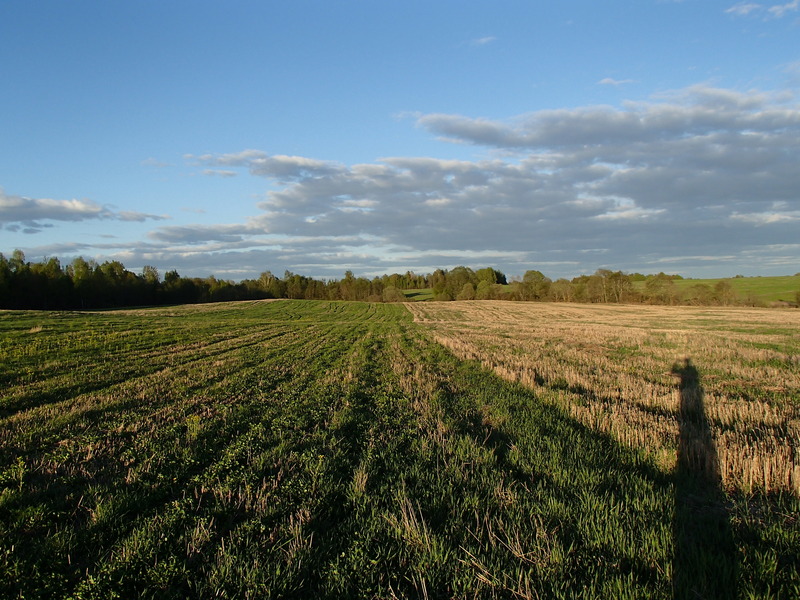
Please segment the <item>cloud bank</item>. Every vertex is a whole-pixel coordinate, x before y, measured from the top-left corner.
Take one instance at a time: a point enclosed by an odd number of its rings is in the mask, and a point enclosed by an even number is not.
[[[736,4],[725,10],[725,12],[737,16],[747,16],[753,14],[764,14],[769,18],[774,18],[778,19],[800,10],[800,0],[794,0],[790,2],[781,4],[774,4],[767,6],[758,3],[742,2]]]
[[[12,231],[21,231],[27,233],[36,233],[54,225],[51,221],[62,221],[109,220],[142,222],[148,220],[162,220],[168,217],[131,211],[115,211],[110,208],[85,199],[81,200],[74,199],[70,200],[37,199],[7,194],[0,188],[0,228]]]
[[[193,273],[240,277],[286,268],[312,276],[340,277],[346,268],[367,275],[412,269],[422,271],[461,264],[495,266],[513,275],[535,267],[552,276],[572,276],[602,267],[644,272],[671,271],[702,275],[795,273],[800,263],[800,193],[800,107],[793,96],[756,91],[742,92],[699,85],[639,102],[538,111],[504,120],[440,113],[415,115],[415,125],[446,142],[474,148],[474,160],[388,156],[373,162],[349,165],[310,157],[271,154],[254,148],[226,154],[186,155],[187,163],[210,176],[251,176],[265,180],[265,195],[245,223],[179,225],[155,228],[145,241],[113,255],[132,264],[157,264]],[[17,225],[59,219],[133,218],[84,201],[34,200],[0,196],[0,220]]]
[[[795,240],[800,208],[800,173],[795,164],[800,152],[800,109],[791,97],[755,91],[744,93],[698,85],[645,102],[628,102],[621,107],[599,106],[540,111],[503,121],[448,114],[418,115],[416,125],[448,142],[485,148],[497,156],[471,161],[418,157],[386,157],[372,163],[350,165],[297,156],[270,155],[257,149],[228,154],[193,156],[189,159],[207,169],[239,167],[282,186],[257,206],[263,211],[241,226],[162,228],[152,235],[162,242],[261,241],[279,236],[299,236],[308,252],[318,257],[340,257],[356,246],[367,250],[366,270],[405,266],[410,256],[421,255],[426,265],[446,255],[448,264],[466,262],[457,258],[478,250],[516,271],[541,263],[589,271],[599,265],[647,269],[673,259],[686,269],[710,260],[737,261],[741,269],[754,257],[780,264],[794,260],[786,245]],[[338,237],[348,239],[347,245],[330,244]],[[307,240],[326,240],[322,248]]]

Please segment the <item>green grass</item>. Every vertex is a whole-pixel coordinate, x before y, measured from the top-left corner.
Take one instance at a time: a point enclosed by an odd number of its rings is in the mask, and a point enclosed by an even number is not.
[[[432,300],[434,296],[432,288],[427,288],[425,289],[414,289],[402,290],[408,301],[423,301]]]
[[[402,290],[408,301],[428,301],[433,300],[434,296],[433,288],[425,288],[423,289],[414,289]],[[502,285],[501,287],[503,292],[509,292],[513,286],[509,285]]]
[[[429,338],[401,305],[283,301],[95,313],[0,312],[0,384],[0,598],[514,598],[687,598],[695,588],[710,597],[791,597],[798,592],[798,506],[795,498],[770,498],[771,511],[752,499],[734,498],[699,509],[687,483],[657,469],[648,459],[581,425],[522,386],[505,382],[471,361],[460,361]],[[697,523],[712,523],[719,531],[709,536]]]
[[[716,284],[721,281],[727,281],[740,301],[753,301],[766,304],[779,301],[790,302],[796,302],[796,295],[800,290],[800,275],[787,276],[750,277],[705,279],[690,279],[674,280],[676,290],[683,293],[690,293],[693,286],[700,285],[705,285],[713,289]],[[433,299],[433,289],[426,289],[404,290],[403,292],[409,301],[425,301]],[[633,282],[634,289],[643,292],[645,288],[645,281]],[[503,291],[509,291],[512,287],[506,284]]]
[[[746,277],[722,279],[686,279],[674,281],[677,291],[688,291],[692,287],[699,284],[706,285],[712,288],[720,281],[727,281],[741,301],[751,298],[764,303],[779,301],[794,302],[796,293],[800,291],[800,276],[794,275],[792,276]]]

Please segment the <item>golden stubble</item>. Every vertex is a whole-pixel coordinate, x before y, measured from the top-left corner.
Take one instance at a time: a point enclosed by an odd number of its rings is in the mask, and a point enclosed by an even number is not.
[[[542,399],[562,407],[579,421],[628,445],[648,452],[667,471],[675,468],[680,434],[680,382],[672,367],[689,359],[699,372],[699,388],[723,484],[729,489],[800,492],[800,310],[529,303],[493,302],[409,303],[407,307],[436,340],[460,358],[478,361],[501,377],[535,389]]]

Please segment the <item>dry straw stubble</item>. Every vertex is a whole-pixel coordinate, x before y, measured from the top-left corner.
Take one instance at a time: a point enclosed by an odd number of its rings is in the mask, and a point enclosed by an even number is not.
[[[437,341],[461,358],[477,360],[502,377],[536,389],[542,398],[563,407],[576,419],[629,445],[649,452],[667,471],[675,468],[680,435],[681,382],[675,366],[690,361],[699,374],[696,393],[700,393],[723,485],[730,489],[771,491],[788,490],[800,495],[800,312],[791,310],[487,302],[407,304],[418,322],[425,325]]]

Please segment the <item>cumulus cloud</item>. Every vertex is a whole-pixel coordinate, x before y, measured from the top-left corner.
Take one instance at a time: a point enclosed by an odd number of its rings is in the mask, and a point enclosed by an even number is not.
[[[197,164],[215,167],[246,167],[252,174],[272,178],[284,183],[301,180],[310,177],[317,177],[331,175],[341,170],[342,166],[337,163],[312,159],[304,157],[280,155],[269,155],[262,151],[249,149],[241,152],[218,155],[207,154],[198,156],[192,155],[185,155],[189,161]],[[205,173],[213,172],[218,174],[221,172],[206,168]],[[234,171],[224,171],[224,173],[236,174]]]
[[[771,15],[777,18],[781,18],[788,13],[798,11],[800,8],[800,0],[792,0],[794,1],[784,4],[774,5],[769,8],[768,11]]]
[[[534,267],[554,277],[591,272],[600,267],[646,272],[670,270],[715,276],[745,272],[792,272],[800,257],[797,230],[800,219],[800,175],[795,162],[800,153],[800,107],[791,96],[756,91],[742,92],[701,85],[618,106],[588,106],[538,111],[504,120],[441,113],[413,115],[415,123],[435,136],[476,149],[476,158],[456,160],[429,156],[387,156],[374,161],[348,165],[318,158],[272,154],[259,150],[186,156],[198,171],[227,171],[264,180],[265,193],[248,218],[239,223],[170,225],[155,228],[145,241],[116,240],[65,248],[65,252],[96,252],[136,269],[147,263],[197,276],[252,277],[267,269],[280,274],[286,269],[317,277],[340,277],[347,268],[365,276],[410,269],[426,273],[438,267],[494,265],[512,276]],[[7,229],[36,231],[61,221],[153,219],[153,215],[118,211],[89,201],[33,199],[1,194],[0,221]],[[38,256],[35,248],[23,248],[31,260]]]
[[[618,86],[634,82],[632,79],[625,79],[619,80],[607,77],[602,79],[597,83],[600,85],[607,85]]]
[[[745,2],[741,2],[728,8],[725,12],[737,16],[747,16],[753,14],[766,13],[767,18],[782,18],[788,14],[800,10],[800,0],[794,0],[790,2],[782,4],[775,4],[768,6],[756,3]]]
[[[214,225],[210,226],[196,225],[161,227],[149,233],[148,237],[155,241],[184,244],[191,244],[204,243],[210,241],[219,241],[229,243],[242,241],[244,235],[254,233],[253,229],[245,225],[230,224],[232,225]]]
[[[129,211],[115,211],[107,206],[103,206],[89,200],[81,200],[75,199],[69,200],[37,199],[7,194],[0,188],[0,226],[11,231],[21,231],[25,233],[35,233],[53,225],[46,221],[67,221],[72,222],[99,219],[104,220],[137,221],[160,220],[168,217]]]
[[[651,143],[661,140],[678,140],[719,131],[742,132],[750,130],[774,131],[788,124],[795,127],[800,123],[800,116],[796,106],[779,104],[782,98],[756,92],[744,93],[701,86],[694,86],[665,97],[656,102],[628,102],[622,110],[608,106],[593,106],[574,109],[545,110],[519,117],[511,122],[490,121],[485,119],[443,114],[422,115],[417,120],[417,125],[449,141],[507,149],[533,150],[537,148],[571,149],[633,143]]]
[[[777,223],[783,223],[800,222],[800,211],[796,211],[777,212],[771,211],[756,213],[749,213],[747,214],[733,213],[730,219],[760,225],[767,225]]]
[[[491,43],[496,40],[496,36],[485,36],[471,40],[471,45],[476,46],[483,46]]]
[[[314,253],[314,265],[341,264],[343,253],[370,271],[408,266],[407,256],[418,255],[420,264],[449,259],[451,266],[478,249],[503,261],[496,265],[515,273],[540,264],[573,265],[576,270],[591,271],[601,262],[611,267],[643,271],[679,246],[683,256],[729,256],[796,238],[800,177],[795,161],[800,152],[800,107],[788,96],[696,86],[642,102],[629,102],[620,107],[594,106],[539,111],[506,121],[437,113],[415,116],[417,125],[449,141],[504,151],[501,158],[451,160],[429,157],[386,157],[371,163],[349,165],[298,156],[271,155],[255,150],[190,158],[205,168],[238,167],[278,184],[257,207],[262,210],[242,226],[163,228],[153,233],[152,240],[197,244],[217,242],[274,244],[285,258]],[[324,242],[324,249],[308,240]]]
[[[150,220],[154,220],[159,221],[168,219],[169,217],[165,215],[156,215],[134,211],[122,211],[116,212],[112,211],[108,211],[108,214],[104,218],[123,221],[134,222],[142,222]]]
[[[745,16],[755,11],[763,9],[762,5],[755,3],[751,3],[741,2],[725,10],[725,12],[729,14],[733,14],[739,16]]]

